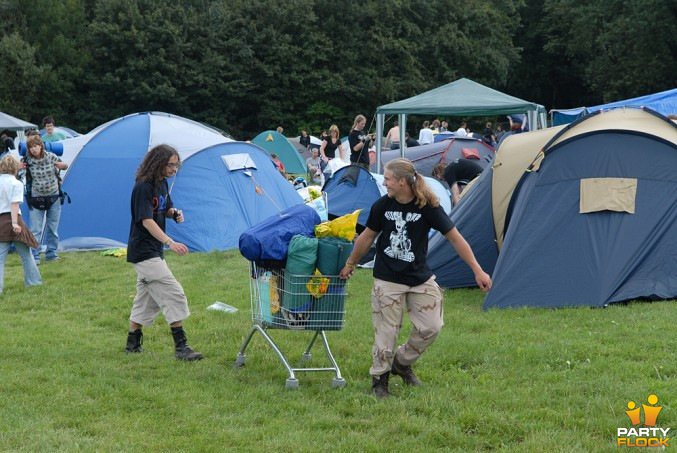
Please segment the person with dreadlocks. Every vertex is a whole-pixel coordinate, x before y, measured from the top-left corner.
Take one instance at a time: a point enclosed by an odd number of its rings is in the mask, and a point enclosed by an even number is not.
[[[127,338],[126,353],[143,353],[142,345],[143,341],[142,327],[150,325],[162,311],[170,327],[175,343],[175,355],[177,359],[188,361],[202,360],[203,355],[188,346],[182,322],[190,315],[184,290],[175,278],[164,260],[164,245],[179,255],[185,255],[189,252],[186,245],[172,240],[165,232],[165,218],[170,216],[177,224],[184,221],[183,212],[173,206],[166,178],[175,176],[180,166],[179,153],[169,145],[162,144],[150,149],[136,172],[136,182],[132,191],[131,204],[132,216],[128,244],[127,261],[133,263],[138,276],[137,281],[137,292],[130,315],[130,330]]]
[[[438,198],[425,182],[409,159],[399,158],[388,162],[385,167],[383,184],[388,192],[373,204],[363,233],[358,237],[353,250],[340,274],[340,278],[347,279],[351,276],[359,260],[369,249],[380,232],[376,245],[376,258],[373,270],[374,282],[371,298],[372,304],[372,318],[375,335],[370,372],[372,379],[372,391],[379,397],[390,397],[388,385],[390,373],[401,376],[405,384],[416,386],[422,383],[410,368],[436,338],[443,325],[442,291],[435,281],[435,277],[427,264],[428,234],[431,229],[436,229],[446,237],[456,250],[458,254],[473,270],[477,284],[486,293],[491,287],[491,277],[482,270],[469,246],[440,206]],[[396,349],[396,343],[406,310],[413,326],[407,342]]]

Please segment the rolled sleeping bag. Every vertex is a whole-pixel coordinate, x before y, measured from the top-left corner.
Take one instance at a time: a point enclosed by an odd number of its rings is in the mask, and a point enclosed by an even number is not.
[[[59,142],[45,142],[44,145],[47,152],[50,152],[58,156],[63,156],[63,143]],[[19,156],[25,156],[27,152],[26,142],[19,142]]]
[[[338,275],[352,252],[353,246],[352,242],[342,238],[326,236],[318,239],[317,264],[318,269],[322,275]]]
[[[315,270],[315,265],[317,258],[318,242],[318,238],[312,238],[301,235],[294,235],[289,244],[284,279],[284,286],[282,306],[287,309],[293,311],[306,311],[310,310],[312,301],[306,285]]]

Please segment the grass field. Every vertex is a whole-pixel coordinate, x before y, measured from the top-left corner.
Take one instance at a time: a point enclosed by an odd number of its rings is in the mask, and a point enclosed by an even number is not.
[[[676,302],[622,304],[603,309],[525,309],[482,312],[483,294],[478,290],[445,291],[445,329],[413,369],[426,384],[420,388],[404,388],[397,376],[392,378],[394,398],[378,400],[369,394],[369,375],[372,334],[369,299],[372,272],[359,269],[349,283],[345,329],[326,333],[347,384],[343,389],[331,389],[331,373],[299,373],[300,387],[296,390],[285,389],[286,372],[272,349],[257,334],[247,350],[247,365],[241,369],[232,368],[240,346],[251,327],[247,262],[235,252],[167,256],[168,263],[188,295],[192,316],[184,323],[190,344],[207,357],[199,363],[180,363],[173,358],[173,342],[164,318],[144,330],[145,354],[123,354],[136,274],[124,258],[103,257],[94,252],[61,254],[62,261],[40,266],[45,286],[25,289],[18,255],[8,256],[4,294],[0,296],[0,451],[413,451],[616,451],[616,428],[632,426],[625,411],[630,400],[641,406],[652,393],[659,397],[658,426],[677,428],[677,338],[675,334]],[[269,331],[289,358],[297,362],[309,338],[310,332]],[[205,309],[217,300],[239,308],[234,315]],[[327,366],[317,343],[312,365]]]

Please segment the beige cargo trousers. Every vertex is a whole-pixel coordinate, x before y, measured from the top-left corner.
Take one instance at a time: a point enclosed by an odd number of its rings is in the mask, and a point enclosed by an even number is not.
[[[434,341],[444,324],[443,320],[442,291],[435,281],[434,276],[423,284],[416,286],[411,286],[375,279],[372,291],[372,319],[374,328],[375,338],[372,352],[373,360],[369,373],[373,376],[379,376],[390,370],[396,353],[400,365],[412,365]],[[413,326],[408,340],[395,351],[397,339],[403,322],[405,309]]]

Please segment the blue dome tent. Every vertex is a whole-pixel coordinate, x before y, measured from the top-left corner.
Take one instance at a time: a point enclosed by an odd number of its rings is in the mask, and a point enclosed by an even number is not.
[[[350,165],[337,170],[334,174],[324,185],[323,190],[327,194],[328,212],[330,218],[335,218],[353,212],[358,209],[362,209],[358,217],[358,228],[361,232],[366,225],[372,204],[388,192],[383,185],[383,175],[376,174],[368,172],[364,167],[356,165]],[[444,185],[433,178],[425,177],[425,181],[440,199],[440,204],[447,214],[451,211],[451,203],[449,193]]]
[[[237,248],[240,234],[250,227],[289,207],[304,203],[296,191],[282,176],[269,156],[257,146],[241,142],[232,142],[215,145],[197,152],[184,160],[175,182],[171,196],[176,207],[184,211],[185,221],[178,225],[171,221],[167,223],[167,232],[174,240],[184,243],[193,251],[227,250]]]
[[[187,225],[200,229],[190,217],[207,218],[202,212],[212,205],[210,200],[217,198],[229,199],[233,196],[219,179],[228,178],[227,174],[216,173],[213,168],[196,177],[190,162],[191,156],[216,145],[234,142],[214,129],[184,118],[164,113],[152,112],[133,114],[111,121],[95,129],[87,135],[64,141],[79,143],[79,149],[71,150],[72,164],[64,178],[63,188],[72,198],[72,204],[64,205],[59,228],[60,248],[64,250],[89,250],[125,246],[128,239],[130,223],[130,197],[137,169],[148,150],[161,143],[169,144],[178,150],[182,161],[186,162],[187,168],[179,172],[172,195],[177,207],[184,210]],[[300,199],[293,189],[275,169],[272,160],[255,146],[241,144],[246,151],[238,151],[252,154],[257,167],[252,173],[265,175],[256,177],[257,181],[271,180],[271,184],[281,184],[281,200],[276,200],[282,209],[290,206]],[[189,242],[191,250],[209,250],[218,243],[225,247],[226,242],[219,242],[213,236],[205,236],[201,242],[194,238]],[[178,194],[186,187],[199,191],[197,203],[182,206],[176,199],[186,195]],[[212,211],[209,225],[219,222],[221,212]],[[191,178],[199,178],[199,184],[191,184]],[[199,162],[203,158],[196,158],[194,162]],[[268,189],[272,193],[278,193],[272,189]]]

